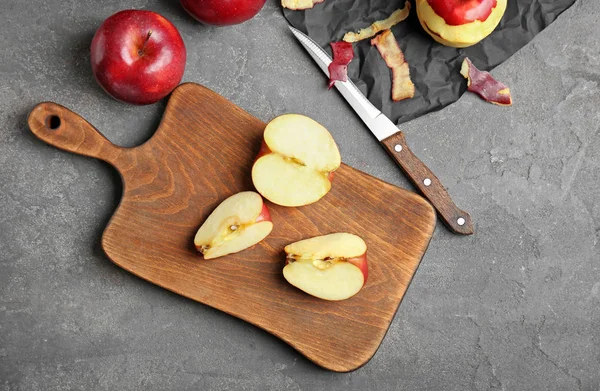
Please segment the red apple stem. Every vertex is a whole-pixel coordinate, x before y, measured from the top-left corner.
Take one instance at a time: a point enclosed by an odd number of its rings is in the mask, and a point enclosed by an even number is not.
[[[144,49],[152,34],[152,30],[149,30],[147,34],[141,49],[138,50],[138,55],[141,56],[144,54]]]

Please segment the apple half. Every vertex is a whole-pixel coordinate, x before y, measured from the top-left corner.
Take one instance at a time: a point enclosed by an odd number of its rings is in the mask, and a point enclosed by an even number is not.
[[[307,239],[287,245],[284,250],[286,254],[286,264],[283,269],[284,278],[292,285],[311,295],[325,300],[336,301],[347,299],[357,294],[367,281],[368,273],[367,257],[366,255],[367,247],[363,239],[350,233],[335,233]]]
[[[197,250],[204,255],[204,259],[212,259],[241,251],[262,241],[271,231],[273,226],[268,208],[259,194],[250,190],[232,195],[221,203],[207,218],[197,232],[194,239],[194,244]]]
[[[508,0],[416,0],[416,6],[418,18],[424,30],[435,40],[443,45],[460,48],[472,46],[486,37],[497,27],[505,12]]]
[[[338,148],[332,136],[322,125],[308,117],[297,114],[286,114],[275,118],[267,124],[264,132],[262,145],[252,168],[252,181],[257,190],[263,197],[276,204],[284,206],[302,206],[316,202],[329,192],[334,171],[341,166],[341,158]]]

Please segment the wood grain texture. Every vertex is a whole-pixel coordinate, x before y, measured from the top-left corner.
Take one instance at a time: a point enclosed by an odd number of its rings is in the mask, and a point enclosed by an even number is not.
[[[473,225],[471,217],[468,213],[458,208],[453,201],[444,186],[431,170],[413,153],[408,146],[403,132],[400,131],[381,141],[385,149],[416,187],[421,191],[437,210],[443,221],[449,229],[455,233],[466,235],[470,235],[474,233]]]
[[[41,103],[29,115],[29,128],[39,138],[64,150],[102,159],[113,165],[122,176],[124,189],[121,202],[103,234],[102,247],[111,261],[140,277],[167,289],[245,320],[277,336],[318,365],[334,371],[351,371],[366,363],[379,347],[425,251],[435,227],[435,210],[422,197],[379,180],[345,165],[337,171],[331,191],[319,202],[299,208],[286,208],[268,203],[274,225],[272,233],[261,243],[240,253],[205,262],[196,252],[193,245],[194,234],[203,221],[222,200],[236,192],[253,189],[250,173],[253,160],[259,149],[265,124],[217,94],[199,85],[189,83],[180,85],[172,94],[160,125],[154,136],[143,145],[133,148],[121,148],[113,145],[84,120],[64,107],[51,103]],[[344,231],[357,234],[364,238],[368,246],[369,278],[366,285],[356,296],[342,302],[328,302],[310,296],[288,284],[283,277],[284,256],[283,249],[286,244],[313,236]],[[50,116],[60,117],[60,126],[53,130],[48,127]]]

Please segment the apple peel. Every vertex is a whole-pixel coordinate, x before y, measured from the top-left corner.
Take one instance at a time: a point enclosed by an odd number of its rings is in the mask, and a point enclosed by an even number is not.
[[[292,10],[303,10],[312,8],[316,4],[322,3],[325,0],[282,0],[281,3],[283,8],[286,8]]]
[[[468,90],[477,94],[484,100],[493,104],[504,106],[512,106],[512,99],[509,88],[507,86],[493,78],[489,72],[478,70],[466,56],[462,63],[460,72],[467,80],[467,84]]]
[[[406,1],[404,7],[396,10],[387,18],[375,22],[368,27],[360,30],[358,33],[350,32],[346,33],[343,38],[343,41],[348,42],[357,42],[374,36],[378,33],[382,31],[391,29],[395,25],[405,20],[409,15],[411,7],[410,2]]]
[[[409,66],[405,59],[403,54],[391,30],[386,30],[371,40],[371,45],[376,46],[383,59],[392,72],[392,99],[394,102],[414,97],[415,87],[410,78]]]
[[[336,81],[342,81],[344,82],[348,80],[347,71],[347,67],[354,57],[354,53],[352,43],[341,41],[330,43],[333,55],[333,61],[328,65],[329,77],[330,77],[329,82],[328,89],[331,89],[334,85]]]

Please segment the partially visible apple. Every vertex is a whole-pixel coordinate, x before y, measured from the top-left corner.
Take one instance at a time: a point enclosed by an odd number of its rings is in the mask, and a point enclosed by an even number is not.
[[[255,187],[262,196],[274,203],[284,206],[300,206],[314,203],[323,197],[330,189],[334,171],[338,169],[341,164],[341,157],[336,144],[330,133],[321,125],[315,121],[305,116],[296,114],[287,114],[277,117],[267,124],[264,133],[262,145],[252,169],[252,179]]]
[[[225,200],[212,212],[199,229],[194,239],[195,248],[203,254],[205,259],[211,259],[238,252],[254,245],[263,240],[271,231],[273,227],[268,209],[260,195],[251,191],[245,191],[233,195]]]
[[[358,236],[347,233],[335,233],[327,235],[315,237],[290,244],[283,249],[287,255],[286,260],[286,265],[283,270],[284,278],[292,285],[311,295],[322,299],[334,301],[347,299],[358,293],[367,281],[368,273],[367,257],[366,255],[367,247],[364,241]]]
[[[467,47],[477,43],[486,37],[496,28],[505,12],[508,0],[416,0],[417,13],[421,24],[425,31],[437,41],[447,46],[458,47]]]
[[[125,102],[139,105],[154,103],[169,94],[181,82],[186,62],[186,47],[176,27],[164,17],[154,12],[141,10],[125,10],[108,17],[97,30],[91,43],[91,62],[94,75],[97,81],[104,90],[116,99]]]
[[[186,11],[199,21],[206,24],[218,26],[235,25],[246,21],[254,17],[262,8],[267,0],[181,0],[181,4]]]

